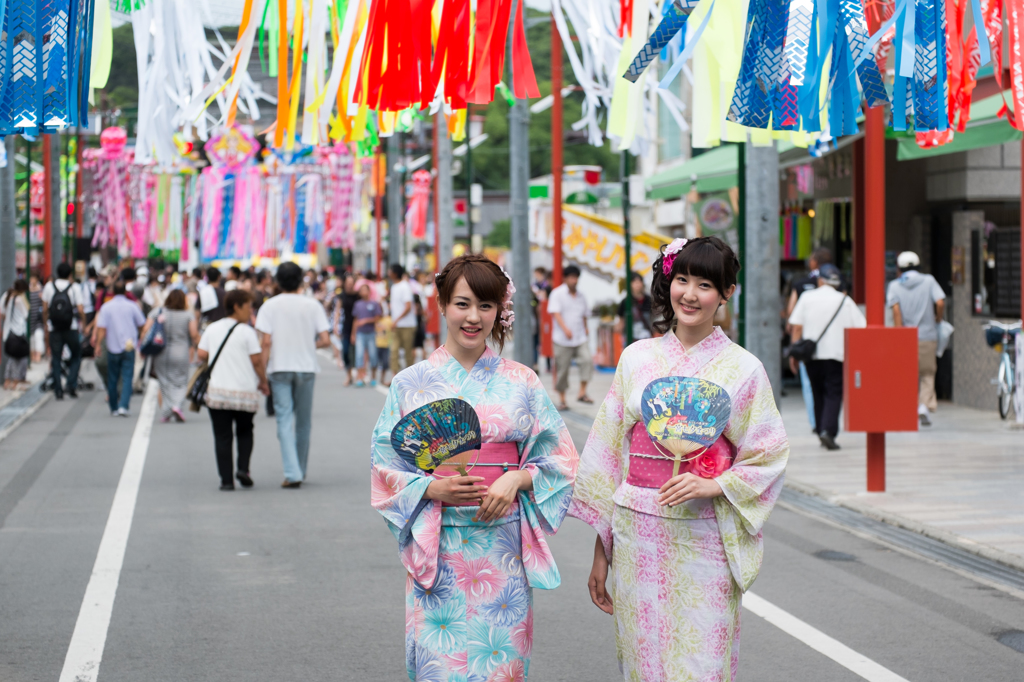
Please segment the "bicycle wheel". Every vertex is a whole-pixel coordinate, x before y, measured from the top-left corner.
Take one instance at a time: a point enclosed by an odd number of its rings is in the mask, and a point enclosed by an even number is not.
[[[1000,416],[1003,420],[1007,419],[1012,408],[1013,398],[1012,385],[1013,387],[1013,380],[1012,367],[1008,355],[1004,352],[1001,360],[997,377],[998,393],[998,407]]]

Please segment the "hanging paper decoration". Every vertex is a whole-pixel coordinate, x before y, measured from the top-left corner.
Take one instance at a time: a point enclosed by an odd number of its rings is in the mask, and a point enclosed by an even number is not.
[[[356,205],[354,169],[354,159],[347,146],[338,144],[332,147],[317,149],[318,156],[328,173],[326,180],[327,186],[326,216],[323,243],[329,248],[353,249],[354,245],[353,225],[355,221],[353,209]]]
[[[423,170],[418,170],[412,174],[412,190],[408,209],[406,215],[405,225],[409,228],[411,237],[420,240],[424,239],[426,235],[427,212],[431,187],[432,177],[430,172]]]
[[[205,261],[243,258],[251,254],[253,249],[252,240],[254,234],[264,223],[264,196],[261,185],[261,171],[251,162],[257,151],[257,143],[251,135],[237,125],[214,134],[204,147],[211,163],[202,173],[202,216],[200,230],[200,258]]]
[[[22,132],[33,135],[58,131],[71,126],[88,125],[88,96],[92,59],[91,43],[93,19],[93,1],[87,0],[8,0],[0,3],[0,10],[4,39],[0,64],[0,135]]]
[[[83,149],[83,170],[91,176],[92,193],[87,199],[95,219],[95,227],[91,244],[95,248],[117,247],[119,254],[128,256],[134,235],[130,230],[128,211],[128,169],[133,157],[133,150],[126,149],[127,135],[123,128],[113,127],[104,130],[100,137],[101,148]]]

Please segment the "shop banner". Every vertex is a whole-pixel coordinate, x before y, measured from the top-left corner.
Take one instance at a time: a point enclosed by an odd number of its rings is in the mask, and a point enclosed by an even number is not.
[[[611,280],[623,278],[625,265],[624,232],[621,224],[568,205],[563,205],[563,221],[562,244],[563,258],[573,261]],[[653,264],[660,254],[660,247],[670,242],[669,238],[647,233],[633,235],[631,242],[632,269],[645,277],[649,274]],[[547,249],[552,249],[554,237],[551,206],[539,204],[531,206],[529,217],[529,231],[531,244]]]

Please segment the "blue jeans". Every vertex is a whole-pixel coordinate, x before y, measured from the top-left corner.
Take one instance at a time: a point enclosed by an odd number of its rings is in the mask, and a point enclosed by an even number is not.
[[[312,407],[314,391],[315,374],[311,372],[273,372],[268,377],[271,387],[285,479],[292,482],[305,480],[310,440]]]
[[[108,400],[111,412],[121,408],[128,410],[132,393],[132,384],[135,359],[135,350],[118,353],[108,353],[107,384]],[[118,397],[118,385],[119,379],[121,384],[120,395]]]
[[[801,383],[803,399],[812,431],[817,432],[814,407],[814,399],[811,385],[805,363],[799,362],[799,372]]]
[[[357,333],[355,344],[355,368],[362,369],[366,363],[366,355],[369,355],[369,369],[374,370],[377,366],[376,336],[372,333]]]

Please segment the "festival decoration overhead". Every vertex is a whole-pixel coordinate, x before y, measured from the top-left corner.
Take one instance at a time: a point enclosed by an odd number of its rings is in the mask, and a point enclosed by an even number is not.
[[[33,135],[61,130],[70,126],[87,125],[90,76],[92,69],[93,1],[83,0],[7,0],[0,3],[3,40],[0,58],[0,135],[23,133]]]
[[[113,127],[104,130],[100,137],[101,147],[83,150],[83,169],[89,178],[89,191],[84,194],[95,219],[95,227],[91,244],[95,248],[117,247],[120,253],[127,255],[134,240],[134,233],[130,228],[128,209],[128,194],[129,169],[133,156],[133,151],[126,149],[127,135],[123,128]]]

